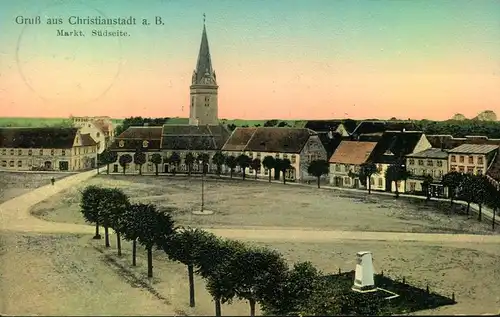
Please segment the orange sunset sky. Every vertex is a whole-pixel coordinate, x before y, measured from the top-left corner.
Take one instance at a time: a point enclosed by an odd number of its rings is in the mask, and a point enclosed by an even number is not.
[[[0,37],[0,117],[54,117],[106,115],[116,118],[132,116],[161,117],[189,116],[189,87],[200,44],[204,12],[213,65],[219,85],[219,114],[220,118],[265,119],[380,118],[447,119],[457,112],[471,118],[482,110],[492,110],[500,115],[500,1],[433,0],[391,1],[334,0],[240,1],[216,0],[207,1],[185,0],[159,1],[103,0],[55,2],[51,0],[3,1],[0,5],[0,28],[5,31]],[[68,23],[70,16],[98,16],[110,17],[135,17],[139,24],[130,26],[75,26]],[[56,35],[58,29],[80,29],[89,34],[92,30],[127,31],[130,37],[61,37]],[[40,16],[41,24],[22,24],[22,18]],[[47,25],[46,20],[55,17],[62,17],[63,25]],[[154,25],[154,16],[161,16],[164,25]],[[150,26],[140,25],[142,18],[153,19]]]

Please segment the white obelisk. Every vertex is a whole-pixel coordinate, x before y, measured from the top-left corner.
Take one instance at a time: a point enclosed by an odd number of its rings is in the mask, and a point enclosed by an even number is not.
[[[369,251],[361,251],[357,253],[357,262],[355,272],[355,277],[354,284],[352,290],[360,292],[366,292],[375,291],[376,289],[374,281],[374,273],[372,257],[372,253]]]

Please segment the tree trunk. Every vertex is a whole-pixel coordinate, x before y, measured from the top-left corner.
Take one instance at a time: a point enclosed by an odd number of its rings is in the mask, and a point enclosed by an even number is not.
[[[495,222],[496,212],[496,208],[493,209],[492,225],[492,230],[495,230]]]
[[[107,170],[106,172],[109,176],[109,165],[111,164],[107,164]]]
[[[193,264],[189,264],[188,267],[189,288],[190,303],[190,307],[195,307],[195,298],[194,279],[194,269]]]
[[[317,187],[320,188],[320,176],[318,176],[317,179]]]
[[[155,173],[157,177],[158,175],[158,164],[155,164]]]
[[[255,170],[255,180],[257,180],[257,170]]]
[[[116,232],[117,246],[117,252],[118,256],[121,256],[122,254],[121,241],[121,237],[119,232]]]
[[[287,184],[286,183],[285,171],[282,171],[283,179],[283,184]]]
[[[188,176],[191,176],[191,165],[189,165],[188,168]]]
[[[467,201],[467,212],[466,210],[467,216],[469,216],[470,210],[470,201]]]
[[[395,181],[395,198],[399,198],[399,196],[398,183],[399,182]]]
[[[139,175],[142,175],[142,164],[140,164],[139,167]]]
[[[230,177],[232,180],[233,176],[233,168],[231,168],[230,171]]]
[[[150,247],[147,247],[147,254],[148,268],[148,272],[147,274],[148,278],[152,278],[153,277],[153,273],[152,256],[152,246],[148,246]]]
[[[368,194],[371,194],[371,176],[369,176],[367,181],[368,183]]]
[[[269,183],[271,183],[271,176],[272,178],[271,174],[271,171],[272,170],[268,169],[269,175]]]
[[[96,222],[95,233],[95,237],[94,235],[93,239],[101,239],[101,236],[99,232],[99,222]]]
[[[137,241],[135,238],[132,242],[132,266],[136,266],[136,255],[137,245]]]
[[[482,219],[482,204],[479,204],[479,210],[478,217],[478,221],[481,221]]]
[[[246,168],[243,168],[242,171],[243,172],[242,175],[242,179],[245,180],[245,175],[246,177],[245,173],[246,175],[245,171],[246,173]]]
[[[250,316],[254,317],[255,315],[255,305],[256,303],[254,299],[249,299],[250,309]]]
[[[105,232],[105,247],[108,248],[110,247],[109,234],[109,228],[106,226],[104,226]]]
[[[125,176],[125,172],[126,168],[125,167],[121,168],[123,169],[123,173]]]
[[[221,302],[219,298],[214,298],[215,306],[215,316],[217,317],[221,317]]]

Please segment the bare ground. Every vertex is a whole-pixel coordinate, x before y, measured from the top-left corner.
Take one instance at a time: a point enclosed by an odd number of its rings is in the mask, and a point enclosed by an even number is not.
[[[56,180],[72,175],[71,173],[34,173],[12,172],[0,171],[0,203],[21,195],[30,191],[33,189],[49,184],[52,177]]]
[[[452,210],[447,202],[438,202],[404,198],[396,199],[392,197],[377,195],[368,195],[364,192],[354,193],[280,184],[250,181],[209,179],[205,183],[205,208],[214,211],[214,215],[204,216],[193,216],[191,211],[200,209],[201,199],[201,183],[199,178],[142,176],[101,175],[43,201],[32,208],[32,214],[48,221],[84,224],[79,209],[80,191],[89,184],[120,188],[131,197],[132,201],[153,203],[161,207],[172,207],[176,209],[174,215],[178,224],[218,228],[231,227],[268,227],[311,228],[328,230],[447,233],[492,234],[490,226]]]
[[[3,243],[0,253],[2,264],[0,268],[2,301],[0,311],[5,314],[78,315],[214,315],[214,307],[201,279],[196,279],[196,305],[194,309],[188,307],[187,271],[185,266],[167,260],[162,251],[154,252],[154,279],[150,282],[146,276],[146,252],[138,250],[138,267],[131,267],[131,248],[129,242],[123,242],[124,253],[122,257],[117,257],[114,239],[111,250],[104,248],[104,241],[91,240],[89,236],[61,235],[1,234],[0,238]],[[386,242],[348,241],[329,243],[258,243],[281,252],[291,265],[296,261],[310,261],[324,272],[329,273],[355,269],[355,252],[368,249],[374,253],[374,263],[377,273],[383,268],[385,274],[394,278],[405,276],[407,283],[423,287],[428,283],[431,290],[450,296],[454,291],[458,304],[439,308],[432,311],[424,311],[417,314],[474,314],[493,313],[500,304],[500,285],[490,278],[500,275],[500,270],[497,264],[500,260],[500,250],[494,245],[465,244],[458,246],[444,244],[439,246],[413,242],[393,243],[388,247]],[[223,305],[223,315],[248,315],[249,309],[247,302],[236,301],[231,305]]]

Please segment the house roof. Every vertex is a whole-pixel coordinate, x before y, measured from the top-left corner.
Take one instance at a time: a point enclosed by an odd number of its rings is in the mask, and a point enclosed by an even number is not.
[[[216,125],[164,125],[161,138],[161,149],[178,150],[207,151],[220,150],[229,138],[230,133],[223,125],[220,124]]]
[[[447,159],[448,157],[448,152],[440,148],[430,148],[420,152],[408,154],[407,157],[414,158],[430,158],[443,159]]]
[[[257,127],[253,132],[251,137],[248,141],[247,145],[240,151],[263,152],[286,153],[299,153],[312,135],[317,135],[317,133],[309,129],[305,128],[277,127]],[[232,144],[241,144],[240,139],[241,134],[239,132],[235,133],[234,132],[226,143],[229,144],[228,148],[232,148]],[[236,128],[235,131],[238,130],[243,128]],[[239,140],[232,140],[233,137]],[[222,150],[226,150],[225,145]]]
[[[78,128],[56,128],[52,127],[30,128],[19,128],[0,128],[0,147],[5,148],[64,148],[62,149],[72,148]]]
[[[247,127],[243,128],[237,128],[233,131],[231,135],[223,147],[223,151],[243,151],[256,130],[258,129],[254,127]]]
[[[97,119],[97,120],[92,121],[95,126],[103,132],[109,132],[111,129],[112,131],[112,124],[101,119]]]
[[[420,140],[423,134],[422,132],[400,132],[390,131],[383,134],[373,151],[371,156],[369,159],[376,163],[389,164],[395,163],[407,155],[413,152],[416,146]]]
[[[90,133],[88,134],[80,134],[82,146],[92,146],[97,144],[97,142],[91,137]]]
[[[496,150],[498,150],[499,146],[498,145],[478,144],[463,144],[450,150],[448,151],[452,153],[474,154],[486,154]]]
[[[155,139],[159,140],[161,139],[162,131],[162,126],[132,126],[126,130],[116,137],[116,139],[130,139],[151,140]]]
[[[358,134],[356,135],[365,134],[382,133],[386,131],[402,131],[403,129],[407,131],[419,131],[420,129],[413,122],[401,121],[361,121],[353,132],[353,134]]]
[[[335,151],[341,142],[344,138],[343,136],[337,133],[323,132],[318,132],[318,136],[327,153],[327,157],[331,157],[331,156]]]
[[[373,150],[377,144],[376,142],[350,141],[342,141],[333,154],[329,160],[330,163],[351,164],[355,165],[359,165],[366,162]]]
[[[308,120],[304,126],[304,128],[306,128],[319,132],[326,132],[332,130],[336,130],[338,126],[342,123],[342,120]]]

